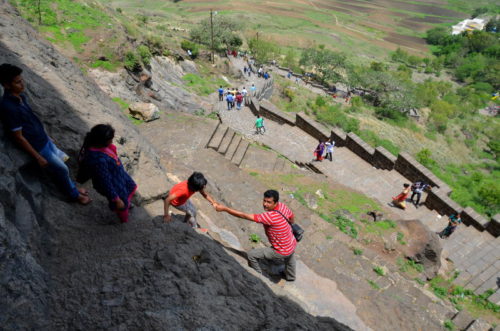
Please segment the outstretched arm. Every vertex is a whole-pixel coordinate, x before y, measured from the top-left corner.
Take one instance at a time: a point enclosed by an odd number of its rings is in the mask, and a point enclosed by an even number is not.
[[[217,202],[207,193],[203,190],[201,190],[200,193],[211,205],[216,206],[217,204]]]
[[[218,212],[226,212],[231,215],[236,217],[249,220],[249,221],[253,221],[254,220],[254,216],[253,214],[249,214],[239,211],[236,210],[223,205],[218,205],[217,204],[216,209]]]

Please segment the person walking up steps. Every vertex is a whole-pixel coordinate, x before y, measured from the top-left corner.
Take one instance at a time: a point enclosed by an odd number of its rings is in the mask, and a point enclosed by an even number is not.
[[[325,143],[326,149],[326,153],[325,158],[332,162],[332,157],[334,149],[335,142],[333,140],[329,140],[331,141]]]
[[[125,170],[123,165],[118,156],[117,150],[116,146],[112,143],[115,131],[110,125],[104,124],[100,124],[93,127],[87,134],[80,152],[78,180],[82,182],[92,178],[93,187],[101,194],[107,198],[111,210],[115,211],[122,224],[128,222],[129,210],[131,207],[131,200],[137,189],[137,185]]]
[[[228,111],[232,109],[234,100],[234,98],[232,94],[233,93],[227,93],[226,98]]]
[[[264,122],[263,124],[263,119],[260,115],[257,115],[257,118],[255,122],[256,134],[261,134],[263,135],[265,131]]]
[[[244,104],[247,105],[248,103],[247,96],[248,92],[244,86],[241,92],[241,93],[243,97]]]
[[[259,259],[274,260],[285,260],[285,269],[284,276],[287,281],[294,281],[296,277],[296,264],[295,251],[297,242],[292,232],[291,224],[294,224],[294,214],[287,206],[279,201],[279,193],[274,190],[268,190],[264,192],[263,203],[263,208],[265,212],[261,214],[248,214],[228,207],[220,204],[215,207],[218,212],[226,212],[233,216],[262,224],[271,247],[259,248],[253,249],[248,252],[248,261],[250,266],[258,272],[262,274],[262,270],[258,261]]]
[[[449,216],[449,222],[447,227],[440,232],[438,234],[441,239],[444,239],[449,237],[457,228],[462,221],[460,215],[461,214],[454,214]]]
[[[250,87],[251,96],[254,97],[256,96],[256,88],[255,84],[251,84],[253,85]]]
[[[70,177],[69,169],[65,163],[69,157],[55,145],[51,138],[47,134],[40,119],[36,116],[29,104],[26,96],[24,93],[25,87],[22,75],[23,70],[16,66],[5,63],[0,66],[0,83],[4,89],[4,94],[0,102],[0,116],[5,132],[17,145],[34,159],[42,169],[46,169],[49,174],[61,191],[72,201],[76,201],[84,205],[93,201],[89,198],[87,190],[77,187]]]
[[[243,100],[243,95],[239,92],[237,92],[236,95],[235,99],[236,101],[236,109],[239,110],[241,109],[241,107]]]
[[[221,85],[218,90],[219,101],[223,101],[224,91],[223,87]]]
[[[421,180],[416,182],[410,187],[413,192],[411,196],[410,200],[415,206],[417,208],[419,207],[420,201],[422,195],[426,190],[430,188],[430,186],[423,181]],[[417,198],[415,202],[414,203],[414,199],[415,195]]]
[[[186,213],[184,222],[188,224],[193,228],[197,228],[198,226],[196,219],[197,212],[195,207],[189,199],[194,193],[199,192],[212,206],[216,207],[217,205],[216,201],[209,195],[205,191],[207,181],[203,174],[199,172],[193,172],[191,176],[187,180],[173,186],[168,195],[164,200],[164,215],[163,217],[165,222],[171,222],[172,220],[171,216],[169,213],[169,207],[172,206],[181,211]],[[207,229],[200,229],[206,233]]]

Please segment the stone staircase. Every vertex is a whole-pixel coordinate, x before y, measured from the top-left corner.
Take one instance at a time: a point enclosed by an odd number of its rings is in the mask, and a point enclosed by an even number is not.
[[[247,140],[244,139],[232,129],[225,125],[219,123],[214,131],[207,144],[207,148],[211,148],[215,150],[221,154],[227,159],[238,166],[241,164],[244,158],[250,144]]]
[[[403,183],[410,182],[397,171],[377,169],[344,146],[335,148],[332,162],[325,160],[321,162],[311,162],[313,151],[317,144],[317,140],[297,127],[265,119],[266,134],[257,136],[253,131],[255,117],[249,108],[245,107],[241,110],[222,110],[219,114],[224,124],[243,135],[248,140],[258,142],[274,150],[300,166],[315,172],[321,173],[346,186],[354,189],[383,204],[390,203],[391,197],[401,193]],[[500,304],[500,239],[494,237],[486,232],[481,232],[471,226],[462,224],[450,238],[442,241],[444,256],[453,262],[460,275],[456,282],[480,294],[489,289],[496,291],[489,299],[492,303]],[[403,220],[418,219],[428,226],[431,231],[440,232],[447,224],[447,217],[439,215],[436,211],[430,210],[423,205],[418,208],[409,203],[406,211],[394,208],[393,212]],[[255,78],[255,84],[259,88],[259,80]],[[425,201],[425,194],[420,201]]]

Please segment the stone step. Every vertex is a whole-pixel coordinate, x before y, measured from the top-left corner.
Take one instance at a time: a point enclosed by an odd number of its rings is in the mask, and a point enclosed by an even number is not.
[[[474,290],[476,294],[482,294],[486,291],[490,289],[497,290],[498,288],[498,280],[499,276],[498,272],[492,276],[487,280],[479,287]],[[466,288],[468,288],[468,285],[466,285]],[[472,288],[472,287],[473,286],[469,287]]]
[[[494,276],[498,276],[500,272],[500,270],[496,268],[494,264],[492,264],[487,268],[482,270],[475,275],[467,282],[466,287],[469,287],[473,289],[473,290],[477,290],[483,286],[490,278]]]
[[[233,129],[229,128],[228,128],[226,132],[218,149],[218,152],[223,155],[226,153],[231,142],[232,141],[235,134],[235,132]]]
[[[233,157],[236,151],[238,146],[242,140],[241,136],[237,134],[235,134],[226,152],[225,157],[226,159],[231,160]]]
[[[219,124],[221,125],[218,125],[216,130],[211,139],[209,142],[207,147],[216,150],[218,149],[223,139],[225,134],[229,127],[223,124]]]
[[[278,157],[276,160],[273,171],[276,172],[281,172],[283,171],[286,160],[286,159],[282,157]]]
[[[245,140],[241,140],[241,141],[237,148],[235,153],[231,160],[232,162],[238,166],[240,165],[244,158],[249,145],[249,142]]]
[[[493,256],[497,257],[497,251],[500,252],[500,247],[498,243],[494,241],[485,241],[478,245],[476,249],[471,252],[466,258],[466,262],[458,264],[461,267],[466,268],[474,263],[479,260],[489,260]],[[492,261],[493,264],[496,261]]]
[[[500,288],[498,288],[497,291],[488,298],[489,301],[498,305],[500,305]],[[500,329],[500,328],[498,329],[499,331]],[[495,330],[497,330],[496,328]]]

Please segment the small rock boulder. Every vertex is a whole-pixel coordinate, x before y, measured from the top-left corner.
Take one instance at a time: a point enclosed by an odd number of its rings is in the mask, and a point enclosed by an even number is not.
[[[411,221],[400,222],[400,229],[404,234],[405,238],[408,238],[408,244],[405,248],[404,252],[407,258],[423,265],[425,270],[424,272],[427,279],[435,278],[441,266],[441,259],[442,247],[440,242],[438,236],[418,220],[413,220]]]
[[[137,102],[129,105],[129,112],[133,118],[145,121],[147,122],[155,120],[159,118],[160,114],[159,110],[157,106],[151,103],[145,103]]]

